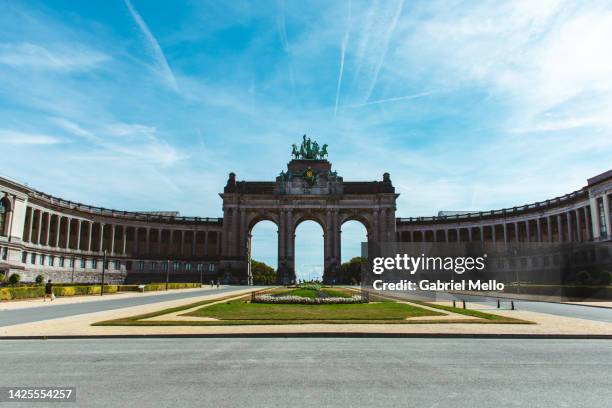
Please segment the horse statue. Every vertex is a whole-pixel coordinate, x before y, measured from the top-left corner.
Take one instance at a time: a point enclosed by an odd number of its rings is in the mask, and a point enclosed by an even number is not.
[[[297,148],[296,144],[292,144],[292,155],[295,159],[299,159],[300,155],[300,153],[298,149]]]
[[[320,158],[323,159],[328,156],[328,152],[327,150],[328,144],[323,144],[323,145],[321,149],[319,155],[320,153]]]
[[[313,159],[317,159],[319,155],[319,146],[317,142],[316,141],[312,143],[311,158]]]

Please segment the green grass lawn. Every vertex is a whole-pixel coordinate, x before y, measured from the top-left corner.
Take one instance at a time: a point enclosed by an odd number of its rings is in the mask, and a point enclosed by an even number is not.
[[[163,309],[150,313],[94,323],[95,326],[208,326],[231,325],[268,325],[291,324],[341,324],[345,323],[392,324],[462,323],[482,323],[531,324],[532,322],[475,310],[456,308],[416,301],[411,304],[399,303],[390,298],[374,297],[377,301],[365,304],[306,305],[249,303],[250,295],[237,299],[230,296],[224,299],[211,299],[172,308]],[[148,321],[144,319],[195,308],[199,309],[185,315],[200,317],[211,317],[219,320],[185,321],[171,320]],[[442,321],[429,319],[405,320],[410,317],[443,315],[447,311],[470,316],[474,318],[461,320],[451,319]],[[418,305],[427,306],[441,310],[440,312],[424,309]],[[353,293],[347,289],[346,293]]]
[[[442,315],[440,313],[407,304],[390,302],[362,304],[303,305],[250,303],[242,300],[228,301],[199,309],[186,315],[200,317],[209,317],[224,320],[284,320],[288,321],[295,320],[403,320],[409,317]]]

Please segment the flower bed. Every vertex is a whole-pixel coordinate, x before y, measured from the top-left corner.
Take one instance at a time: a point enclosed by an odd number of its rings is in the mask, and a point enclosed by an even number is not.
[[[288,295],[284,296],[275,296],[268,294],[260,294],[252,297],[251,302],[254,303],[283,304],[349,304],[364,303],[360,295],[355,295],[351,297],[330,297],[320,298],[322,297],[312,298]]]

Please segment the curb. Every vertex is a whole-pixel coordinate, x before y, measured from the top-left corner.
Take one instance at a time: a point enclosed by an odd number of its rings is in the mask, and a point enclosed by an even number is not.
[[[46,340],[69,339],[110,339],[175,338],[429,338],[454,339],[458,338],[479,339],[587,339],[612,340],[612,334],[596,334],[592,335],[586,334],[481,334],[459,333],[378,333],[356,332],[352,333],[342,332],[316,333],[230,333],[208,334],[164,334],[96,335],[51,335],[45,336],[41,335],[29,336],[0,336],[0,341],[5,340]]]

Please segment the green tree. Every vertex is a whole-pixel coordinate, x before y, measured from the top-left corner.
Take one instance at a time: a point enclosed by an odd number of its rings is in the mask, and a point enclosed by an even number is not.
[[[361,282],[361,278],[362,264],[364,263],[364,259],[361,257],[355,257],[347,262],[341,264],[338,277],[337,283],[346,284],[358,284]]]
[[[9,284],[13,285],[17,285],[20,281],[21,280],[21,276],[19,274],[15,273],[9,276]]]
[[[253,283],[256,285],[270,285],[275,284],[277,279],[277,275],[275,269],[268,265],[262,262],[251,259],[251,270],[253,278]]]

